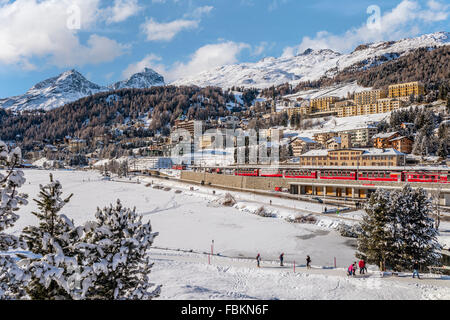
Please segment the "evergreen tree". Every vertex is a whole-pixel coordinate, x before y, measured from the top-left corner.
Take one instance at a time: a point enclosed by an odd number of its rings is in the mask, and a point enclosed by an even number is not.
[[[418,261],[423,266],[436,265],[440,259],[440,246],[436,238],[438,232],[430,215],[432,214],[432,208],[431,201],[423,189],[414,190],[407,184],[403,189],[390,192],[378,189],[371,197],[366,207],[366,213],[361,224],[362,231],[358,238],[358,257],[363,257],[370,263],[380,265],[381,270],[388,266],[396,271],[411,270],[414,261]]]
[[[68,219],[65,215],[59,213],[62,208],[67,204],[72,196],[62,199],[62,187],[59,181],[55,181],[50,173],[50,183],[44,186],[40,185],[40,191],[38,199],[33,200],[37,203],[39,211],[33,213],[40,221],[39,226],[29,226],[23,229],[21,239],[25,243],[25,248],[33,253],[36,257],[26,259],[24,264],[27,271],[31,273],[31,280],[27,288],[27,292],[32,299],[39,300],[70,299],[69,290],[69,278],[73,276],[75,272],[77,261],[75,257],[75,253],[72,246],[76,243],[79,238],[81,232],[80,228],[76,229],[72,221]]]
[[[142,216],[137,214],[135,209],[131,210],[123,207],[118,200],[115,206],[97,210],[95,221],[87,223],[85,227],[85,234],[80,244],[78,244],[80,266],[82,270],[80,280],[83,287],[75,294],[81,299],[102,299],[111,300],[116,299],[120,300],[129,299],[149,300],[158,296],[161,288],[149,282],[149,276],[153,263],[149,262],[148,251],[158,233],[152,233],[151,224],[142,222]]]
[[[357,256],[363,258],[369,263],[379,265],[381,270],[385,269],[386,262],[390,262],[390,257],[393,250],[394,239],[392,234],[384,227],[387,225],[392,224],[394,217],[390,214],[389,205],[389,192],[379,189],[371,197],[365,209],[366,213],[361,224],[362,231],[358,238],[358,251]]]
[[[21,162],[21,150],[17,148],[11,151],[4,142],[0,141],[0,163],[7,170],[4,172],[0,172],[0,300],[9,299],[18,299],[25,296],[24,285],[29,281],[29,276],[19,268],[14,259],[9,255],[2,254],[4,252],[19,248],[19,239],[13,235],[3,232],[7,229],[13,226],[19,217],[16,213],[20,205],[27,205],[27,195],[18,193],[18,189],[24,184],[25,180],[23,172],[15,169]]]
[[[435,265],[439,263],[441,258],[440,252],[441,248],[437,240],[438,231],[435,227],[434,221],[431,217],[433,211],[432,202],[425,191],[422,189],[413,190],[408,184],[401,190],[392,192],[390,200],[391,205],[391,209],[394,213],[396,221],[395,225],[390,226],[394,232],[396,252],[399,253],[391,263],[391,267],[395,270],[412,270],[414,261],[418,261],[423,266]]]

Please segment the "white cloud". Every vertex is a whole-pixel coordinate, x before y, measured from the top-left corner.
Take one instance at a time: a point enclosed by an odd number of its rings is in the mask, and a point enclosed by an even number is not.
[[[123,53],[127,47],[111,39],[91,33],[85,44],[81,43],[76,30],[68,29],[68,21],[73,18],[78,19],[81,31],[87,31],[97,23],[99,18],[103,15],[100,8],[100,0],[17,0],[13,2],[0,2],[0,64],[11,64],[20,66],[26,69],[34,68],[33,59],[38,58],[43,59],[47,64],[65,67],[110,61]],[[76,13],[68,13],[68,9],[74,6],[78,8]]]
[[[126,79],[130,77],[134,74],[141,72],[146,68],[150,68],[154,70],[159,73],[164,75],[166,72],[165,66],[159,63],[158,62],[162,60],[162,58],[158,56],[153,54],[149,54],[140,61],[137,62],[129,65],[128,66],[123,72],[122,74],[123,78],[127,78]]]
[[[141,27],[146,35],[148,41],[170,41],[180,32],[186,29],[194,29],[198,27],[200,21],[193,20],[189,20],[181,19],[166,23],[159,23],[152,19],[144,23]]]
[[[446,20],[449,14],[449,6],[434,0],[427,1],[426,9],[424,8],[416,1],[408,0],[404,0],[391,10],[391,11],[381,14],[379,28],[372,28],[365,24],[357,28],[353,28],[340,35],[336,35],[325,31],[318,32],[314,38],[304,37],[298,46],[284,48],[283,56],[290,56],[303,51],[308,48],[318,49],[322,49],[326,48],[342,52],[347,52],[351,50],[358,44],[372,42],[403,38],[416,35],[420,33],[420,25],[440,21]]]
[[[259,56],[261,55],[268,50],[272,49],[276,44],[274,43],[273,42],[269,44],[268,42],[264,41],[262,42],[260,42],[260,44],[253,47],[252,52],[251,54],[254,56]]]
[[[128,46],[122,45],[109,38],[94,34],[89,37],[86,45],[82,45],[78,42],[78,38],[76,41],[68,42],[66,46],[58,48],[53,54],[54,55],[53,60],[54,64],[61,67],[78,65],[80,66],[88,64],[96,64],[113,61],[116,58],[124,53],[128,48]]]
[[[174,80],[199,73],[219,66],[236,63],[238,60],[237,58],[242,50],[251,48],[248,44],[242,43],[236,43],[231,41],[206,45],[198,49],[191,57],[190,61],[186,63],[176,62],[167,73],[166,76],[168,80]]]
[[[204,15],[206,15],[210,13],[214,8],[213,6],[201,6],[203,7],[198,7],[191,12],[185,14],[184,17],[186,18],[190,18],[199,19]]]
[[[170,82],[206,71],[219,66],[236,63],[238,60],[238,55],[245,49],[250,49],[250,45],[243,43],[237,43],[229,41],[219,43],[206,45],[198,49],[195,53],[190,56],[190,60],[185,63],[179,61],[170,66],[166,66],[161,63],[162,58],[153,54],[149,54],[141,60],[128,66],[122,73],[123,78],[127,78],[136,73],[143,71],[145,67],[151,68],[165,77],[166,81]]]
[[[106,18],[106,23],[116,23],[124,21],[128,19],[128,18],[137,14],[141,8],[138,3],[138,0],[114,0],[114,6],[109,7],[105,10]]]

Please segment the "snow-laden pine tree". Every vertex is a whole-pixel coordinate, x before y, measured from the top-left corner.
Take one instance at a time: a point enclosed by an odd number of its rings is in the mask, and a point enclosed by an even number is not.
[[[92,299],[121,300],[130,299],[149,300],[159,296],[161,286],[155,285],[149,281],[149,275],[153,264],[149,259],[148,252],[157,234],[152,232],[150,222],[142,223],[142,216],[137,213],[135,209],[124,208],[118,199],[117,205],[97,210],[95,216],[97,220],[86,223],[84,236],[81,243],[76,248],[80,252],[81,282],[81,289],[77,294],[77,298],[84,299]]]
[[[361,224],[362,231],[358,238],[358,251],[357,256],[366,260],[366,262],[380,266],[380,270],[384,270],[387,261],[388,265],[393,253],[394,239],[392,233],[385,227],[393,224],[394,218],[390,209],[390,193],[384,190],[378,189],[370,198],[368,203],[365,209],[366,213],[363,217]]]
[[[371,197],[366,207],[366,213],[361,224],[363,230],[358,239],[358,257],[364,257],[368,263],[380,265],[380,268],[389,267],[396,271],[411,270],[414,261],[418,261],[422,267],[438,264],[441,258],[440,252],[441,248],[437,240],[438,232],[431,217],[432,211],[431,201],[423,189],[412,189],[409,185],[405,185],[402,190],[391,191],[377,190]]]
[[[392,228],[396,240],[395,244],[396,250],[399,254],[392,262],[392,268],[395,270],[412,270],[414,261],[417,261],[422,267],[439,264],[442,257],[440,252],[441,248],[437,240],[438,232],[435,226],[434,219],[432,218],[433,210],[432,201],[423,188],[413,189],[407,184],[403,189],[392,193],[390,203],[396,219],[396,223]]]
[[[27,205],[27,195],[18,193],[18,189],[24,184],[25,180],[23,172],[15,168],[21,164],[21,150],[17,148],[10,150],[4,142],[0,141],[0,164],[4,169],[0,171],[0,300],[7,299],[17,299],[24,298],[26,294],[24,288],[28,280],[28,275],[19,268],[14,258],[5,252],[19,248],[19,239],[12,235],[5,233],[5,230],[13,226],[19,217],[16,213],[20,205]]]
[[[31,280],[27,287],[27,292],[32,299],[42,300],[71,299],[70,293],[70,280],[76,272],[77,263],[76,252],[72,249],[82,233],[82,228],[76,228],[71,220],[64,215],[59,213],[62,208],[68,203],[72,195],[64,199],[62,197],[62,187],[59,181],[55,181],[50,173],[50,183],[46,185],[40,185],[40,192],[38,198],[34,200],[37,204],[39,210],[33,213],[39,220],[39,226],[29,226],[23,229],[21,239],[25,245],[25,249],[29,250],[34,256],[23,261],[24,268],[31,274]]]

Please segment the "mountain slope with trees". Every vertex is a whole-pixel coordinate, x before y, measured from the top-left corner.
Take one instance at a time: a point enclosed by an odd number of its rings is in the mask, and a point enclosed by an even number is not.
[[[414,81],[421,81],[425,84],[427,89],[437,90],[442,86],[450,89],[450,45],[437,48],[420,48],[406,55],[399,58],[368,69],[363,67],[364,62],[360,62],[349,67],[343,70],[333,77],[323,77],[316,81],[301,82],[294,90],[294,92],[307,89],[325,87],[344,82],[350,82],[357,81],[358,84],[365,87],[384,88],[392,84],[409,82]]]

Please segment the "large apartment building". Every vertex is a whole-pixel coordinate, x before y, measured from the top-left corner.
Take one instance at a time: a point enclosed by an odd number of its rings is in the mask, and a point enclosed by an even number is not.
[[[332,111],[335,103],[340,98],[331,96],[332,97],[323,97],[311,99],[310,104],[310,109],[312,113],[321,112],[325,112]]]
[[[392,85],[389,86],[389,98],[407,97],[413,95],[415,96],[424,95],[425,93],[424,85],[420,82],[418,81],[414,81],[416,82],[412,82]]]
[[[323,166],[338,167],[353,166],[357,167],[362,166],[364,167],[369,166],[377,167],[382,166],[405,166],[405,154],[402,153],[394,149],[359,149],[349,148],[351,149],[327,150],[313,150],[301,155],[300,158],[300,166]]]
[[[385,90],[381,89],[366,91],[355,93],[354,97],[354,101],[356,105],[363,105],[376,104],[378,99],[382,99],[387,97],[387,94]]]
[[[345,105],[339,106],[336,110],[339,117],[346,117],[364,115],[390,112],[398,109],[402,107],[405,102],[399,99],[387,98],[382,98],[373,103],[369,104],[359,105]]]

